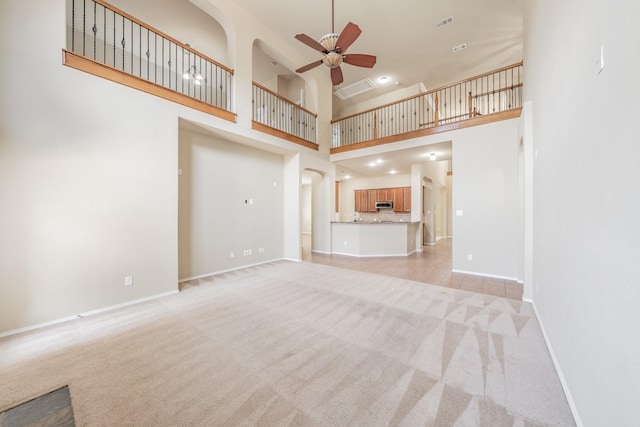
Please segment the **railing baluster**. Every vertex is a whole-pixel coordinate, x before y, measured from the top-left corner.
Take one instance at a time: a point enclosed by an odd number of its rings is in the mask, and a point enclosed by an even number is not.
[[[83,39],[82,46],[82,55],[85,56],[86,33],[86,0],[83,0],[83,34],[82,41]]]

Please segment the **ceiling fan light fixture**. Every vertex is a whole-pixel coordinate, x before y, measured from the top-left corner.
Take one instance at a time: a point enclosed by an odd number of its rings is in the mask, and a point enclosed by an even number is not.
[[[335,68],[341,65],[343,61],[343,56],[335,52],[328,52],[323,58],[323,63],[330,68]]]

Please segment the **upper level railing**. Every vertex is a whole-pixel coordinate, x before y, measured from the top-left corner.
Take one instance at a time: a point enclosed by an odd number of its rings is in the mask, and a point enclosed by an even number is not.
[[[469,79],[407,98],[396,102],[332,121],[332,147],[337,148],[370,141],[378,140],[447,124],[502,112],[522,107],[523,65],[522,62],[480,75]]]
[[[254,126],[262,130],[285,138],[309,147],[317,149],[316,137],[316,124],[317,114],[311,112],[263,86],[253,81],[253,118]],[[295,139],[287,137],[292,135]],[[264,129],[265,125],[269,129]]]
[[[127,74],[221,109],[231,112],[231,98],[233,70],[224,66],[193,49],[189,45],[182,43],[107,3],[101,0],[67,0],[67,48],[70,52],[99,64]]]

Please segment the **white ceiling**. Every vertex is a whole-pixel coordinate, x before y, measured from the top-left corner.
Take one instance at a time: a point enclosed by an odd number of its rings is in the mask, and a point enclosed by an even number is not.
[[[452,146],[451,141],[447,141],[425,146],[391,151],[379,154],[365,156],[343,160],[336,162],[336,179],[340,180],[354,178],[361,178],[391,175],[391,170],[398,174],[409,174],[411,171],[411,164],[429,162],[434,161],[429,159],[429,154],[435,153],[436,157],[435,161],[445,161],[452,159]]]
[[[364,53],[378,56],[373,70],[342,64],[344,82],[335,89],[367,77],[375,81],[382,75],[389,76],[389,83],[376,89],[343,102],[356,102],[375,97],[398,88],[394,83],[398,81],[400,88],[421,82],[429,89],[518,62],[522,59],[523,15],[523,0],[335,0],[335,31],[339,33],[350,20],[361,28],[362,34],[349,49],[348,53]],[[290,39],[296,51],[306,59],[299,67],[322,57],[320,53],[294,39],[295,34],[304,33],[317,40],[331,31],[331,0],[234,0],[284,39]],[[436,22],[453,15],[453,23],[437,30]],[[454,54],[451,48],[466,42],[467,49]],[[321,65],[329,81],[329,69]]]
[[[361,28],[362,34],[349,49],[349,53],[363,53],[377,55],[377,64],[371,69],[356,67],[346,64],[342,65],[344,82],[335,89],[365,78],[375,81],[382,75],[389,76],[389,83],[345,101],[340,101],[334,96],[334,107],[340,102],[340,108],[370,99],[403,87],[423,83],[428,90],[518,62],[523,58],[523,0],[335,0],[335,31],[339,33],[350,20]],[[317,40],[331,31],[331,0],[234,0],[241,6],[264,22],[279,36],[292,41],[290,45],[306,60],[297,67],[321,58],[320,53],[294,39],[295,34],[304,33]],[[427,159],[419,157],[430,151],[442,152],[438,160],[451,159],[451,142],[426,147],[386,153],[382,155],[361,157],[336,163],[337,179],[346,174],[357,176],[381,176],[394,169],[401,173],[410,173],[410,163]],[[438,29],[436,23],[453,15],[453,23]],[[467,49],[453,54],[452,48],[466,42]],[[366,165],[381,157],[385,162],[375,168]],[[329,68],[320,65],[320,69],[330,81]]]

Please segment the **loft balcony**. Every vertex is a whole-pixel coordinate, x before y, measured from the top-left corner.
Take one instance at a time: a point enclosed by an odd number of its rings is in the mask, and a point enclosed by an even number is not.
[[[234,83],[234,70],[102,0],[67,0],[67,48],[63,50],[63,63],[68,66],[204,112],[231,122],[237,123],[237,115],[233,107]],[[523,66],[522,62],[346,117],[331,120],[330,154],[337,153],[518,117],[522,108]],[[313,149],[318,150],[317,114],[254,81],[252,85],[252,129]]]
[[[523,62],[515,64],[452,84],[362,112],[332,121],[332,141],[331,154],[379,145],[422,136],[519,117],[522,109]]]

